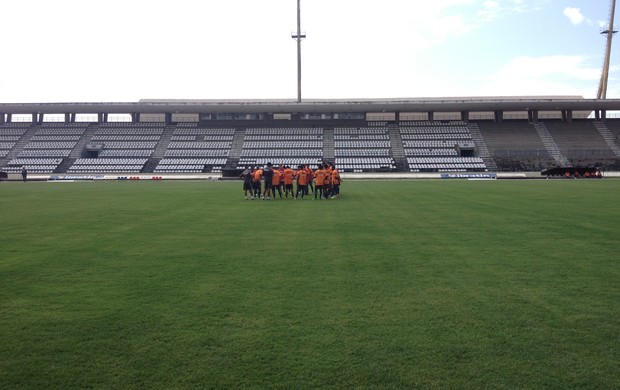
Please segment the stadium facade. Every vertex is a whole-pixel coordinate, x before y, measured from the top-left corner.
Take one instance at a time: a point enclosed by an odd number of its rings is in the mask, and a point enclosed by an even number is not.
[[[246,165],[260,165],[269,161],[291,165],[314,164],[324,160],[333,161],[345,172],[471,172],[536,171],[557,167],[594,167],[605,170],[618,170],[620,166],[620,121],[608,117],[609,112],[620,111],[620,100],[585,99],[579,96],[541,96],[529,97],[321,100],[292,101],[288,100],[145,100],[131,103],[24,103],[0,104],[0,171],[12,173],[26,166],[32,174],[82,174],[113,173],[123,175],[233,172]]]

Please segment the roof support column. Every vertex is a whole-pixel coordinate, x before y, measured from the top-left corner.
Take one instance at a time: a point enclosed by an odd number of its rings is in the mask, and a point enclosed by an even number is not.
[[[503,114],[504,114],[503,110],[497,110],[495,111],[494,112],[494,118],[496,123],[502,123],[503,121]]]
[[[6,123],[5,120],[5,113],[1,113],[0,111],[0,124],[2,124]]]
[[[7,115],[6,113],[6,123],[12,123],[13,119],[12,121],[12,113],[8,113]]]
[[[140,121],[140,113],[131,113],[132,123],[139,123]]]
[[[165,113],[164,115],[165,119],[165,123],[166,125],[170,125],[172,121],[172,113]]]
[[[395,122],[397,125],[400,121],[400,113],[401,112],[397,111],[395,113]]]
[[[108,121],[108,113],[98,113],[98,122],[100,123],[104,123]]]
[[[43,122],[44,114],[40,113],[36,112],[38,113],[32,113],[32,122],[37,124],[41,124]]]
[[[466,122],[464,123],[469,123],[469,111],[462,111],[461,114],[461,121]]]
[[[531,123],[537,123],[538,121],[539,111],[537,110],[528,110],[528,121]]]
[[[434,112],[430,111],[428,113],[428,121],[433,121],[434,119]]]
[[[74,123],[75,121],[76,114],[74,113],[66,113],[64,114],[65,120],[64,118],[65,123]]]
[[[568,123],[572,122],[573,112],[572,110],[562,110],[562,121]]]

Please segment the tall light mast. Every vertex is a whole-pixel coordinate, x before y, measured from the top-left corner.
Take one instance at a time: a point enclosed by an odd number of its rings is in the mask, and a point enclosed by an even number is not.
[[[300,103],[302,98],[301,97],[301,40],[306,38],[306,34],[301,32],[300,1],[301,0],[297,0],[297,30],[296,34],[292,34],[292,38],[297,40],[297,85],[298,83],[297,90],[297,102]]]
[[[611,5],[609,25],[608,28],[601,31],[601,34],[606,35],[607,39],[605,56],[603,68],[597,95],[597,99],[606,99],[607,90],[608,78],[610,63],[610,59],[612,40],[613,35],[618,31],[614,27],[615,0],[611,0]]]

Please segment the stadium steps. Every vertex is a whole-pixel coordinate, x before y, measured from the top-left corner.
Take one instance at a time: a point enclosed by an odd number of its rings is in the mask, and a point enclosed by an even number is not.
[[[164,158],[172,137],[176,129],[175,124],[166,126],[162,135],[159,140],[151,157],[159,162],[163,158]],[[154,171],[149,171],[152,172]]]
[[[238,164],[241,154],[243,148],[243,144],[245,135],[245,129],[239,129],[238,127],[235,131],[232,143],[231,148],[225,169],[237,169]]]
[[[12,150],[6,155],[7,163],[11,160],[18,158],[19,154],[23,151],[24,147],[29,143],[32,138],[40,128],[40,125],[33,125],[28,129],[16,143]]]
[[[492,157],[487,145],[477,124],[473,123],[468,123],[467,127],[470,133],[478,151],[478,155],[483,161],[487,167],[487,169],[493,171],[497,171],[498,167],[495,161]]]
[[[66,173],[69,168],[74,164],[77,159],[78,158],[74,158],[68,157],[69,158],[64,158],[62,161],[53,172],[54,173],[58,174],[59,173]]]
[[[605,123],[599,121],[595,121],[594,126],[601,135],[605,141],[616,157],[620,157],[620,148],[616,142],[614,136]]]
[[[335,157],[334,128],[323,128],[323,159],[327,161],[334,161]]]
[[[572,165],[569,161],[561,152],[559,148],[551,135],[544,124],[543,122],[534,123],[534,127],[541,139],[546,149],[549,154],[556,162],[560,167],[571,167]]]
[[[99,128],[98,124],[90,124],[82,135],[80,139],[76,144],[74,148],[68,157],[74,161],[78,158],[83,157],[84,150],[86,146],[91,140]],[[66,168],[65,170],[61,172],[66,172]]]
[[[409,167],[406,158],[405,151],[403,145],[402,138],[400,134],[400,129],[398,125],[394,123],[387,124],[387,128],[391,146],[390,151],[390,155],[394,160],[397,171],[408,171]]]
[[[155,169],[158,165],[161,159],[160,158],[156,158],[150,157],[147,161],[141,170],[140,173],[153,173]]]

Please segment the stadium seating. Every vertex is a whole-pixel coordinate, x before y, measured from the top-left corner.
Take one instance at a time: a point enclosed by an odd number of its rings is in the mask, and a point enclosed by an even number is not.
[[[72,174],[99,173],[139,173],[148,160],[145,158],[81,158],[76,160],[66,173]]]
[[[14,148],[29,130],[36,130],[32,136],[22,146],[17,156],[9,161],[3,169],[8,172],[19,172],[22,166],[26,166],[30,173],[53,173],[62,162],[64,158],[68,157],[84,133],[88,125],[84,123],[76,124],[42,123],[39,127],[35,127],[28,123],[21,124],[5,124],[0,128],[0,137],[9,137]],[[0,153],[0,157],[6,157],[9,153]]]
[[[251,128],[207,127],[208,123],[188,123],[166,124],[162,122],[56,123],[0,123],[0,170],[7,172],[17,172],[25,165],[31,173],[135,173],[144,172],[167,173],[196,173],[219,172],[226,168],[242,168],[248,165],[283,164],[295,167],[301,164],[315,165],[327,158],[345,172],[395,171],[397,167],[411,172],[486,171],[490,163],[497,163],[499,170],[541,170],[557,165],[534,125],[523,120],[506,120],[500,123],[489,120],[476,121],[469,125],[462,121],[367,121],[364,125],[327,127],[332,123],[328,120],[325,127],[311,127],[302,121],[288,121],[286,126],[275,127],[271,121],[262,128],[253,121]],[[607,130],[602,133],[600,123],[582,119],[569,122],[549,119],[542,124],[557,147],[574,165],[614,167],[617,163],[619,154],[620,120],[608,119],[604,125]],[[484,161],[476,152],[481,141],[485,148]],[[475,141],[469,129],[477,135]],[[92,145],[100,148],[89,149]]]
[[[285,165],[296,166],[303,164],[316,164],[322,160],[323,152],[323,128],[295,128],[291,127],[281,128],[265,127],[267,128],[249,128],[245,130],[243,145],[237,167],[241,169],[249,165],[263,165],[268,162]]]
[[[392,171],[396,168],[394,160],[391,156],[391,143],[387,128],[383,122],[376,122],[372,121],[370,127],[338,127],[334,128],[334,148],[335,164],[341,171],[346,172]]]
[[[108,158],[150,157],[162,136],[164,130],[165,124],[160,122],[146,123],[138,123],[112,122],[100,124],[98,129],[93,136],[90,141],[99,144],[103,145],[103,150],[99,153],[99,157]],[[77,170],[83,167],[76,167]],[[125,170],[120,172],[126,172]]]
[[[437,172],[454,171],[458,172],[471,171],[487,171],[486,165],[480,157],[466,156],[459,156],[458,146],[462,143],[473,143],[472,137],[464,121],[404,121],[400,123],[399,129],[407,162],[411,172]]]
[[[227,163],[235,132],[235,128],[208,128],[198,127],[197,124],[179,123],[173,133],[164,155],[154,170],[155,173],[184,173],[220,172]]]

